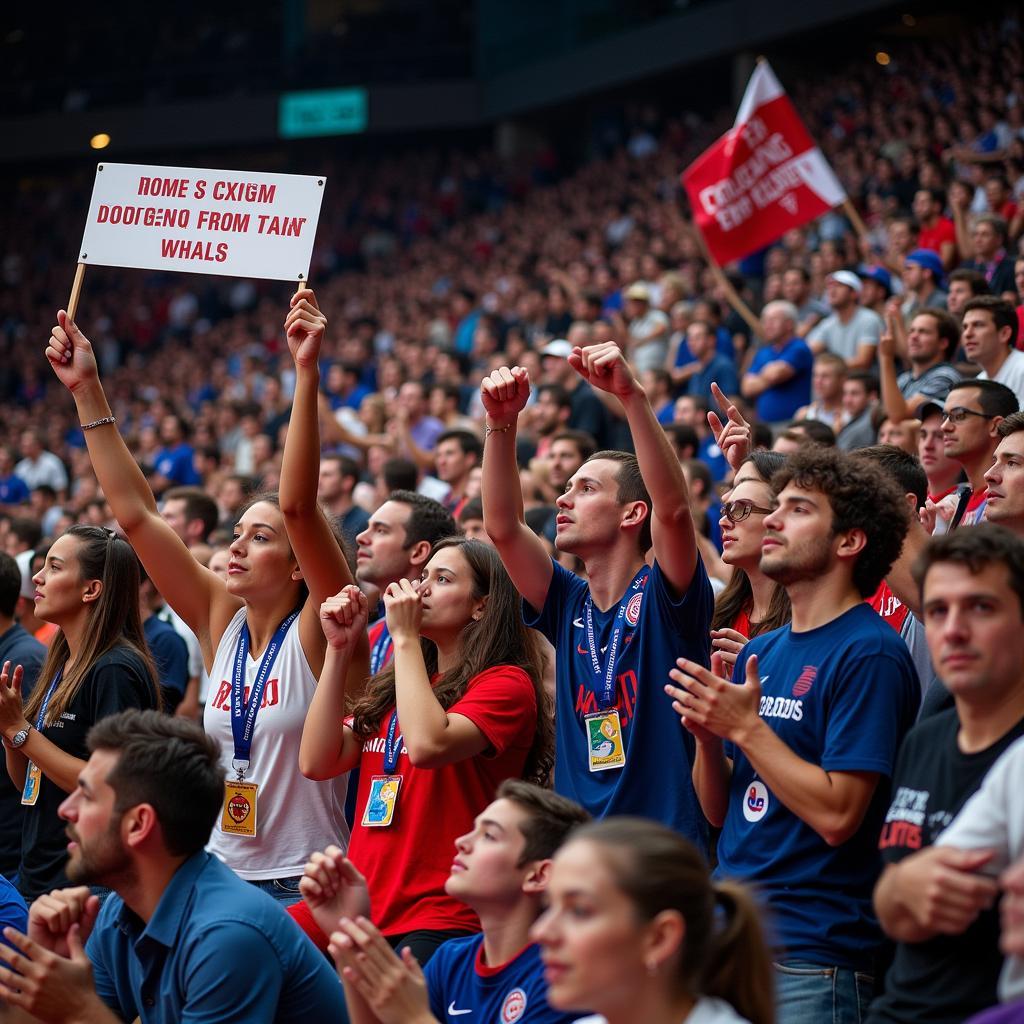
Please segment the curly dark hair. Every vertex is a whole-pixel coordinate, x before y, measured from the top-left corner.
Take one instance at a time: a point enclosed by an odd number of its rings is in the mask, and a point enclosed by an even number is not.
[[[858,528],[866,534],[866,545],[854,565],[852,581],[862,597],[868,597],[875,592],[899,555],[910,524],[910,512],[902,492],[891,475],[878,466],[837,450],[815,446],[800,450],[792,455],[786,465],[773,476],[771,484],[777,495],[791,482],[799,487],[820,492],[828,499],[832,514],[832,536]]]

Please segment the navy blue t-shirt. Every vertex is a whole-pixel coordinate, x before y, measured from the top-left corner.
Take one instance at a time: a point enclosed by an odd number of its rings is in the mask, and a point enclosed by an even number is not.
[[[543,633],[556,648],[556,791],[582,804],[595,817],[626,813],[651,818],[679,831],[706,852],[708,829],[692,786],[691,773],[695,750],[693,738],[681,725],[663,688],[676,658],[681,656],[708,666],[710,657],[709,625],[713,608],[712,588],[700,559],[686,594],[676,598],[656,562],[651,569],[635,614],[627,614],[616,669],[615,707],[619,711],[625,755],[625,766],[591,773],[584,715],[598,710],[597,693],[600,688],[589,653],[585,623],[585,602],[589,589],[587,583],[556,563],[544,607],[539,613],[524,602],[524,622]],[[604,612],[592,609],[597,647],[605,649],[612,634],[618,604]]]
[[[524,1024],[567,1024],[580,1018],[580,1012],[561,1012],[551,1008],[546,1000],[547,986],[544,979],[539,945],[530,944],[512,961],[493,970],[482,963],[483,935],[474,935],[469,937],[449,940],[441,945],[424,968],[432,1014],[441,1022],[465,1015],[469,1021],[485,1022],[518,1021]]]
[[[732,679],[743,682],[748,656],[757,653],[762,692],[760,716],[797,756],[830,772],[873,772],[882,776],[858,832],[850,840],[833,848],[771,793],[740,749],[726,743],[726,754],[734,759],[727,814],[718,848],[718,874],[754,883],[769,909],[772,936],[785,958],[856,969],[869,968],[882,938],[871,904],[872,890],[881,868],[877,839],[886,808],[898,746],[915,719],[919,688],[912,660],[902,638],[866,604],[859,604],[828,624],[799,634],[788,626],[754,638],[741,650]]]

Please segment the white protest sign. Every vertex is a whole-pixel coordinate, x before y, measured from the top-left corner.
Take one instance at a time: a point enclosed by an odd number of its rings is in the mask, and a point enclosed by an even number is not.
[[[266,174],[239,171],[106,163],[99,164],[78,262],[86,264],[296,281],[307,278],[312,250],[326,179],[321,176]]]

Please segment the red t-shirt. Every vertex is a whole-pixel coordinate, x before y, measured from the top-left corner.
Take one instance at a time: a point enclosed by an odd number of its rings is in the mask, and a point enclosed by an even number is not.
[[[741,610],[735,617],[731,627],[749,640],[751,632],[751,627],[749,613],[747,610]]]
[[[956,234],[953,222],[949,218],[939,217],[935,225],[929,228],[921,227],[919,231],[918,246],[941,255],[941,250],[943,243],[951,243],[956,246]]]
[[[443,890],[455,852],[454,839],[472,830],[474,819],[494,798],[498,786],[506,778],[520,778],[535,736],[538,711],[534,687],[526,671],[503,664],[486,670],[472,679],[463,697],[448,709],[448,714],[460,714],[474,723],[486,737],[491,748],[487,753],[435,769],[412,767],[403,744],[394,772],[403,776],[392,824],[387,827],[366,827],[361,824],[373,776],[384,774],[384,749],[391,712],[385,713],[375,736],[364,741],[359,767],[359,787],[349,853],[350,860],[367,878],[374,922],[384,935],[394,936],[425,929],[479,929],[478,917],[464,904],[447,896]]]
[[[909,610],[893,593],[884,579],[872,597],[868,598],[867,602],[897,633],[901,633],[902,628],[909,614]]]
[[[1016,348],[1020,350],[1024,350],[1024,305],[1020,305],[1016,307],[1016,311],[1018,322],[1018,331],[1016,344]]]

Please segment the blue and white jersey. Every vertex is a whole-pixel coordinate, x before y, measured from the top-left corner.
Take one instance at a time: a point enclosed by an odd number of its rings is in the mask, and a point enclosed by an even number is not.
[[[445,942],[437,950],[424,968],[432,1014],[438,1021],[459,1024],[567,1024],[578,1019],[580,1013],[555,1011],[546,1001],[547,986],[544,979],[539,946],[534,943],[528,946],[511,961],[494,969],[483,963],[483,935],[475,935]]]
[[[707,826],[693,788],[691,774],[695,751],[694,739],[682,726],[663,688],[677,656],[710,665],[710,621],[713,609],[712,589],[702,562],[698,560],[689,589],[677,599],[656,562],[634,593],[627,588],[624,627],[616,661],[614,705],[619,714],[625,757],[624,766],[602,771],[589,770],[589,740],[584,715],[600,710],[598,696],[603,684],[594,671],[586,626],[587,583],[556,563],[544,607],[539,613],[524,603],[524,621],[544,634],[556,648],[556,791],[582,804],[596,819],[611,815],[636,815],[660,821],[693,841],[703,852],[707,852]],[[603,611],[592,609],[594,637],[604,666],[619,606]]]
[[[858,832],[846,842],[834,848],[792,812],[768,788],[740,749],[726,743],[726,755],[734,759],[727,814],[718,848],[718,875],[752,882],[770,910],[770,936],[786,958],[857,969],[869,967],[882,938],[871,904],[872,890],[881,868],[877,844],[899,743],[914,721],[919,701],[919,685],[907,647],[898,634],[867,604],[859,604],[828,624],[799,634],[788,626],[754,638],[743,649],[734,669],[734,682],[744,682],[747,659],[756,652],[762,691],[759,715],[798,757],[829,772],[871,772],[882,776]]]

